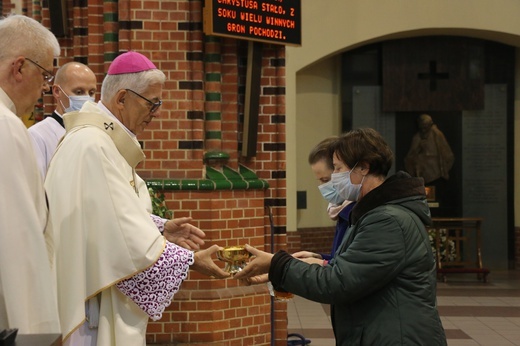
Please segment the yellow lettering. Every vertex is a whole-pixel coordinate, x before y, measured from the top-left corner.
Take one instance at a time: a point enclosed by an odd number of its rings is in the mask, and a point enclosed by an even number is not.
[[[262,23],[262,16],[260,15],[255,14],[251,13],[241,12],[240,15],[240,19],[244,21],[252,22],[257,23]]]
[[[219,4],[231,6],[241,7],[249,9],[258,9],[258,5],[257,1],[253,0],[219,0],[217,1]]]
[[[282,6],[278,5],[277,5],[262,3],[262,11],[267,12],[278,14],[282,14],[281,15],[285,14],[285,12]]]
[[[236,11],[234,10],[230,10],[226,9],[218,8],[217,12],[217,16],[219,17],[236,19]]]
[[[244,34],[246,33],[246,30],[245,25],[243,25],[232,23],[227,23],[227,30],[228,32],[232,32]]]
[[[249,34],[251,35],[269,38],[285,40],[286,38],[280,30],[270,29],[258,27],[250,26],[249,29]]]
[[[266,19],[266,24],[272,25],[275,26],[279,26],[289,28],[295,28],[295,21],[287,19],[279,18],[275,17],[271,17],[267,16]]]
[[[242,7],[249,9],[258,9],[258,3],[256,1],[250,0],[241,0],[241,3]]]
[[[236,6],[240,6],[240,5],[239,1],[235,0],[218,0],[219,5],[220,4]]]

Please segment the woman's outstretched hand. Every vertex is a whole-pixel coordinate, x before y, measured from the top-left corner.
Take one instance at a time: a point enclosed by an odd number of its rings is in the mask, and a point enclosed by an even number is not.
[[[249,262],[246,267],[239,272],[234,275],[234,278],[248,282],[252,282],[246,279],[249,279],[263,274],[267,274],[269,270],[273,254],[259,250],[251,246],[246,244],[245,249],[251,254],[251,258]]]

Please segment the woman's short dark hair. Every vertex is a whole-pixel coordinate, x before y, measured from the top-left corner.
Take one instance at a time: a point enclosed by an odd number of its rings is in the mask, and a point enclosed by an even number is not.
[[[337,157],[349,167],[352,168],[357,164],[362,162],[366,163],[370,166],[369,171],[370,174],[386,177],[392,165],[394,154],[384,139],[378,132],[371,128],[360,128],[349,131],[343,134],[335,141],[331,145],[330,149],[332,153],[336,153]]]
[[[311,151],[309,154],[308,159],[309,164],[312,165],[324,159],[329,169],[333,170],[334,168],[332,160],[332,155],[330,149],[331,145],[339,138],[337,136],[333,136],[324,139],[317,144]]]

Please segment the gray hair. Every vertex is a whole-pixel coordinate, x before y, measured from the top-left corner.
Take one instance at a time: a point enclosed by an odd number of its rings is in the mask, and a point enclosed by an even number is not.
[[[106,75],[101,86],[101,100],[107,102],[112,99],[119,90],[130,89],[137,93],[143,93],[150,85],[157,84],[164,84],[166,77],[162,71],[157,69],[153,69],[141,72],[113,75]]]
[[[0,51],[0,60],[7,59],[23,55],[40,62],[45,57],[49,50],[52,50],[54,58],[60,55],[60,46],[57,39],[52,32],[35,20],[29,17],[22,15],[12,14],[8,16],[0,19],[0,47],[3,47]]]

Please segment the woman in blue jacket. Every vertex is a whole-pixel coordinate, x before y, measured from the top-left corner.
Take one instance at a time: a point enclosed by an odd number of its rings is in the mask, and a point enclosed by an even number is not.
[[[276,290],[285,290],[314,301],[331,304],[331,317],[337,345],[446,345],[446,338],[436,306],[436,273],[435,262],[425,228],[431,221],[422,178],[415,178],[402,171],[386,179],[394,157],[391,150],[380,134],[372,129],[357,129],[344,134],[333,144],[334,173],[331,180],[341,197],[357,202],[351,213],[351,226],[347,231],[339,248],[331,262],[325,266],[304,263],[281,250],[274,255],[246,246],[255,258],[235,278],[255,283],[255,276],[268,272],[269,279]]]

